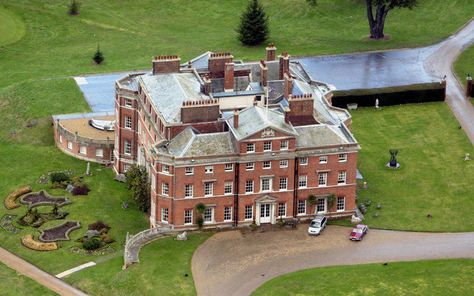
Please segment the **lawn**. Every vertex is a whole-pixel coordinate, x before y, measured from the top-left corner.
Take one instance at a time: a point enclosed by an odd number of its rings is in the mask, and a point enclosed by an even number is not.
[[[126,270],[122,272],[123,257],[116,257],[106,261],[100,262],[95,266],[73,274],[65,279],[65,280],[86,291],[92,295],[172,295],[195,295],[194,283],[191,272],[191,259],[195,249],[211,235],[211,233],[193,233],[188,236],[188,241],[177,241],[172,238],[168,238],[160,239],[142,248],[140,252],[140,263],[133,265]]]
[[[7,296],[24,295],[39,296],[58,295],[37,283],[33,280],[25,276],[18,274],[13,270],[6,266],[0,263],[0,277],[1,281],[0,288],[0,296]]]
[[[455,72],[461,84],[464,88],[465,90],[466,86],[466,74],[469,73],[473,76],[474,76],[474,45],[472,45],[463,52],[461,54],[456,62],[455,61],[454,68]],[[472,102],[474,103],[474,99]]]
[[[73,17],[66,14],[69,0],[56,1],[3,0],[2,5],[25,22],[27,30],[22,40],[1,49],[0,62],[0,87],[30,78],[49,77],[97,72],[105,72],[149,68],[152,55],[158,54],[180,54],[184,60],[208,50],[233,52],[237,58],[260,60],[264,54],[263,45],[258,47],[242,47],[237,40],[235,31],[241,13],[247,4],[247,0],[195,0],[163,0],[158,3],[152,0],[123,1],[109,0],[98,1],[81,0],[81,15]],[[402,9],[390,12],[386,25],[386,33],[391,36],[391,40],[381,41],[368,40],[368,28],[364,1],[344,0],[318,0],[318,6],[309,8],[305,0],[261,0],[270,19],[271,38],[268,42],[274,42],[281,51],[286,50],[295,55],[332,54],[336,53],[419,46],[435,43],[450,35],[471,18],[474,13],[474,1],[468,0],[420,0],[419,6],[412,10]],[[99,67],[92,65],[91,58],[99,42],[105,56],[105,64]]]
[[[21,39],[25,33],[25,25],[21,18],[16,15],[9,10],[5,9],[4,7],[0,6],[0,47],[13,43]]]
[[[319,295],[323,290],[325,295],[457,295],[461,296],[471,294],[474,289],[474,260],[464,259],[454,260],[420,261],[390,263],[386,266],[378,264],[343,266],[309,269],[292,273],[278,277],[267,282],[256,290],[252,295],[256,296],[271,295]]]
[[[464,161],[465,152],[474,155],[474,149],[445,103],[440,102],[390,107],[385,107],[380,110],[365,108],[353,111],[353,131],[362,148],[359,155],[358,165],[368,184],[368,190],[359,190],[359,201],[373,200],[365,220],[371,227],[420,231],[474,231],[474,218],[471,211],[474,206],[474,161]],[[398,169],[390,169],[385,166],[390,158],[388,149],[399,149],[398,160],[402,166]],[[375,209],[377,204],[383,207],[379,210]],[[433,218],[426,218],[429,213]],[[373,216],[377,212],[379,217]]]

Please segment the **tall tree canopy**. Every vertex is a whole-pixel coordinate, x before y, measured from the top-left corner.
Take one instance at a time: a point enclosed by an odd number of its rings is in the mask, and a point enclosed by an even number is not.
[[[366,0],[367,8],[367,15],[370,28],[370,37],[374,39],[379,39],[384,38],[384,27],[386,18],[389,11],[395,8],[407,8],[411,9],[416,6],[418,0]]]
[[[268,39],[269,33],[268,23],[268,18],[266,15],[262,6],[258,0],[251,0],[248,5],[247,10],[242,14],[241,18],[241,22],[238,31],[239,35],[239,39],[241,43],[245,45],[252,46],[260,44],[264,42]]]
[[[127,188],[132,192],[133,199],[137,202],[139,209],[145,212],[149,209],[150,205],[150,185],[147,171],[146,171],[145,167],[141,166],[134,165],[125,172]]]

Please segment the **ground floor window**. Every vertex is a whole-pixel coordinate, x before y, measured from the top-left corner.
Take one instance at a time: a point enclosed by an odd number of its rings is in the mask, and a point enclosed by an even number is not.
[[[337,200],[337,211],[344,211],[345,209],[345,197],[338,197]]]
[[[229,207],[224,207],[224,221],[231,221],[232,219],[232,207],[228,206]]]
[[[245,207],[245,220],[249,220],[253,219],[253,207],[252,205],[248,205],[246,206]]]
[[[192,224],[193,216],[193,210],[185,210],[184,215],[184,224]]]
[[[306,200],[298,200],[297,209],[297,213],[300,214],[306,214]]]
[[[162,208],[162,215],[161,219],[162,217],[162,222],[168,223],[166,222],[170,221],[167,219],[169,219],[169,215],[168,208]]]
[[[279,203],[278,206],[278,216],[281,217],[286,217],[286,203]]]
[[[95,151],[96,157],[101,157],[102,159],[103,155],[103,149],[99,148],[98,147]]]
[[[325,198],[318,198],[317,201],[316,208],[316,212],[325,212],[326,210],[326,202]]]
[[[71,150],[73,149],[73,145],[71,141],[68,141],[67,143],[67,147],[70,151]]]
[[[206,223],[212,223],[214,220],[214,209],[213,207],[209,207],[207,208],[206,208],[203,215],[204,221]]]

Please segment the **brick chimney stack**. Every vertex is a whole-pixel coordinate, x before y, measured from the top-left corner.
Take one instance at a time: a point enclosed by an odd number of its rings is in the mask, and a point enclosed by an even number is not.
[[[234,109],[233,120],[233,122],[234,128],[238,128],[239,124],[239,113],[237,109]]]
[[[293,78],[288,74],[290,73],[284,73],[284,96],[287,100],[292,93],[293,85]]]
[[[270,43],[266,48],[266,60],[269,61],[274,61],[276,58],[276,48],[273,43]]]
[[[229,53],[211,53],[208,60],[208,69],[210,73],[211,78],[224,78],[225,66],[228,63],[232,63],[233,61],[233,56]]]
[[[289,56],[287,52],[284,52],[280,55],[279,60],[279,79],[282,80],[284,79],[284,75],[285,73],[289,73]]]
[[[266,61],[261,60],[260,63],[260,78],[262,87],[266,87],[268,84],[268,68],[265,62]]]
[[[224,81],[224,91],[227,92],[232,92],[234,88],[234,72],[235,64],[232,62],[225,64]]]
[[[473,89],[473,80],[470,74],[467,74],[466,83],[466,97],[472,97]]]
[[[291,110],[287,107],[285,107],[284,112],[284,117],[285,123],[290,124],[290,114]]]
[[[180,60],[179,56],[175,55],[158,55],[160,56],[155,56],[155,57],[152,62],[153,66],[153,70],[152,72],[153,74],[164,73],[179,73],[180,71]]]

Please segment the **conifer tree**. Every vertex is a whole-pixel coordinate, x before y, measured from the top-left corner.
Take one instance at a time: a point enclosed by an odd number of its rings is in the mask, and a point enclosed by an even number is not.
[[[80,5],[76,0],[72,0],[71,4],[69,6],[69,14],[72,15],[78,15],[79,13],[79,9]]]
[[[104,60],[105,59],[102,52],[101,51],[99,45],[98,45],[97,49],[92,59],[93,59],[93,60],[97,65],[101,64]]]
[[[258,0],[251,0],[248,5],[246,10],[241,16],[241,22],[238,30],[240,42],[244,45],[250,46],[254,46],[263,43],[269,38],[268,18],[265,13],[263,7]]]

